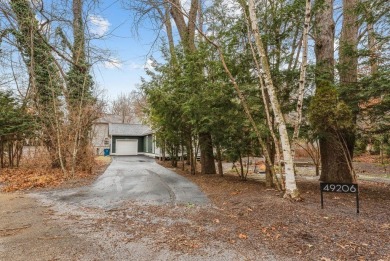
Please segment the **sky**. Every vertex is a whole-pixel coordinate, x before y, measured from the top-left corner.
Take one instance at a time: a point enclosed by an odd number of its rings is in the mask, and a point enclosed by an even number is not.
[[[138,36],[132,31],[132,13],[121,6],[120,1],[111,1],[105,0],[101,2],[99,7],[88,16],[90,33],[96,36],[103,36],[101,39],[93,40],[92,44],[104,49],[110,50],[109,61],[101,62],[93,65],[93,72],[98,88],[104,90],[104,98],[108,100],[112,100],[122,93],[127,93],[137,89],[137,85],[141,82],[140,77],[147,77],[145,71],[145,66],[150,66],[150,61],[148,57],[158,55],[152,49],[153,42],[155,41],[156,33],[146,27],[140,28]]]
[[[140,77],[147,77],[145,71],[145,66],[151,68],[151,60],[147,59],[151,56],[158,60],[160,56],[157,45],[152,51],[152,46],[155,41],[157,36],[157,32],[152,30],[145,20],[144,27],[139,28],[138,35],[134,35],[132,15],[132,12],[123,8],[121,4],[122,0],[101,0],[99,7],[90,14],[88,19],[89,23],[90,32],[98,36],[108,35],[102,39],[92,41],[94,45],[111,50],[111,62],[100,63],[93,66],[93,72],[99,89],[104,89],[105,98],[109,101],[114,99],[122,93],[127,93],[137,89],[137,85],[141,83]],[[181,0],[184,10],[189,10],[191,1],[189,0]],[[205,0],[203,4],[208,5],[209,0]],[[224,0],[231,7],[229,4],[230,0]]]

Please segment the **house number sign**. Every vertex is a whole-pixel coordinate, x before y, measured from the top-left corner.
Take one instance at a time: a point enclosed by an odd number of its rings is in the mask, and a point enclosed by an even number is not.
[[[321,182],[320,184],[321,198],[321,208],[323,209],[324,202],[323,197],[323,193],[329,192],[338,193],[355,193],[356,197],[356,201],[357,213],[359,213],[359,201],[358,184],[354,184],[334,183],[327,183]]]

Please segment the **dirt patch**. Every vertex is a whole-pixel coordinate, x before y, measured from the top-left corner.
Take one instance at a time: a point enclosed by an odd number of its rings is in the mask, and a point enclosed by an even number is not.
[[[81,239],[76,235],[71,233],[67,227],[56,221],[54,212],[48,207],[43,206],[35,200],[28,197],[22,194],[0,194],[0,204],[1,208],[0,215],[0,260],[79,260],[85,258],[92,258],[94,255],[94,246],[89,242]],[[87,252],[83,249],[91,249]]]

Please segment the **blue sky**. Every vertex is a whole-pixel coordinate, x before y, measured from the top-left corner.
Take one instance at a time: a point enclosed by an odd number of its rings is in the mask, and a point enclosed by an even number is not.
[[[103,62],[96,64],[93,68],[95,79],[100,89],[105,89],[105,95],[108,100],[113,100],[121,93],[127,93],[136,89],[137,84],[139,84],[141,76],[146,77],[144,68],[148,63],[148,57],[153,54],[151,48],[156,36],[152,30],[145,28],[140,28],[138,37],[132,31],[132,13],[128,10],[123,9],[119,1],[102,1],[98,9],[94,10],[89,16],[89,22],[90,32],[98,36],[105,35],[102,39],[93,40],[93,45],[110,50],[110,58],[111,62]]]

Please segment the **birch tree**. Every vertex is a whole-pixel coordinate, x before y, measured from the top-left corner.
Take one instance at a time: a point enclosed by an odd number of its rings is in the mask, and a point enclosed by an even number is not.
[[[273,84],[270,70],[263,43],[261,37],[260,32],[257,26],[257,18],[255,4],[253,0],[248,0],[249,10],[252,32],[255,38],[256,45],[262,67],[262,72],[261,72],[270,100],[274,115],[275,115],[276,123],[279,132],[282,150],[285,167],[286,182],[285,186],[286,190],[285,195],[287,197],[295,198],[299,198],[299,193],[298,189],[296,185],[293,158],[290,141],[287,131],[286,124],[280,106],[277,96],[275,88]]]
[[[305,9],[305,14],[304,27],[302,37],[302,59],[299,80],[298,96],[296,110],[297,114],[297,118],[294,126],[294,130],[292,138],[292,143],[296,144],[299,136],[299,132],[302,121],[302,115],[303,105],[304,93],[306,81],[306,76],[308,56],[308,37],[310,25],[311,17],[311,0],[306,0]],[[295,156],[295,150],[294,149],[292,153],[294,158]]]

